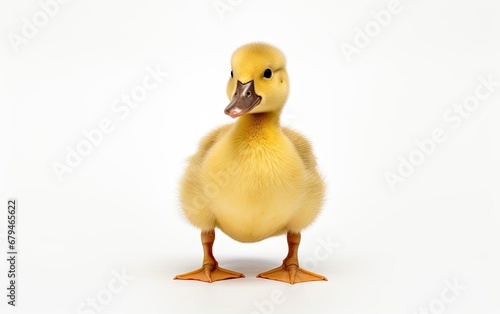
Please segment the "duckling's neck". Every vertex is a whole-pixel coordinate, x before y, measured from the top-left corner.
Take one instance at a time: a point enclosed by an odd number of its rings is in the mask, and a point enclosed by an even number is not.
[[[263,113],[247,114],[240,117],[235,125],[234,132],[238,140],[254,140],[271,139],[276,133],[281,133],[280,118],[280,112],[265,112]]]

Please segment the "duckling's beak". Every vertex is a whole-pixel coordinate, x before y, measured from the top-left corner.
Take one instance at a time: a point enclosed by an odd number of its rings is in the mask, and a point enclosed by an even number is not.
[[[256,94],[254,88],[254,81],[252,80],[244,84],[238,81],[236,90],[232,99],[228,106],[226,107],[224,112],[232,118],[236,118],[244,114],[249,112],[259,104],[261,100],[261,96]]]

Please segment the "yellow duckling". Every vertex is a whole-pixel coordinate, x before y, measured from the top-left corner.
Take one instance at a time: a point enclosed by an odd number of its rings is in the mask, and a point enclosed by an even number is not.
[[[258,275],[259,277],[293,283],[327,279],[322,276],[300,268],[297,254],[302,230],[310,224],[319,213],[324,198],[324,183],[316,168],[316,161],[308,140],[298,133],[280,126],[280,114],[288,96],[289,88],[285,56],[280,50],[267,44],[253,43],[242,46],[234,52],[231,61],[232,71],[227,87],[227,94],[230,101],[224,112],[233,118],[240,118],[233,124],[221,126],[208,134],[200,143],[198,152],[190,158],[189,165],[181,182],[180,195],[183,211],[190,222],[201,229],[201,237],[204,253],[202,268],[175,277],[174,279],[188,279],[209,282],[226,279],[244,277],[243,274],[218,267],[218,263],[212,253],[216,227],[235,240],[242,242],[256,242],[270,237],[287,233],[289,252],[281,266]]]

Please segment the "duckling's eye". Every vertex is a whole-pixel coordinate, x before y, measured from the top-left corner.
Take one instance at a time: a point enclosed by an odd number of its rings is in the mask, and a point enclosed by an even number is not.
[[[264,77],[265,78],[270,79],[272,76],[272,70],[268,68],[268,69],[265,70],[263,75]]]
[[[233,71],[231,69],[231,76],[233,79]]]

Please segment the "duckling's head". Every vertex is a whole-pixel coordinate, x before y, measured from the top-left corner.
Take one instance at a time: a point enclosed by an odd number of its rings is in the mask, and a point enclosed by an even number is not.
[[[231,74],[227,86],[227,93],[228,97],[231,101],[225,109],[225,113],[233,118],[248,114],[268,112],[280,112],[286,101],[289,89],[287,72],[286,71],[286,60],[284,55],[280,50],[273,46],[263,43],[251,43],[238,48],[233,54],[231,61]]]

